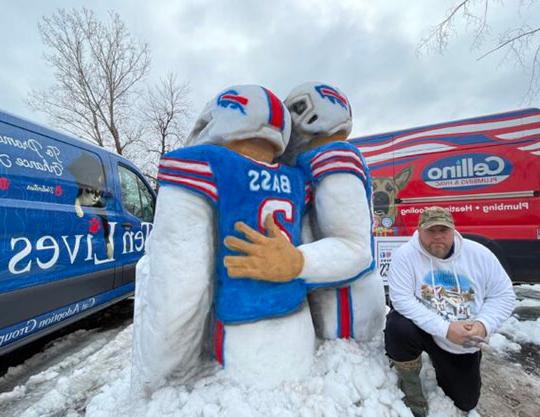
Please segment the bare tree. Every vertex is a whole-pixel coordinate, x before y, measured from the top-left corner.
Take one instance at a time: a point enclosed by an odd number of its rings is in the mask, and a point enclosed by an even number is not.
[[[48,47],[49,53],[44,56],[46,63],[54,69],[55,84],[46,90],[35,90],[30,93],[28,102],[33,109],[47,113],[53,123],[76,135],[94,142],[100,146],[113,148],[118,154],[123,154],[127,145],[137,139],[140,129],[130,122],[131,112],[137,97],[135,88],[148,72],[150,64],[150,56],[147,44],[141,44],[133,39],[117,13],[110,11],[106,22],[99,21],[91,10],[83,8],[82,10],[71,10],[59,9],[51,17],[43,17],[38,27],[44,44]]]
[[[512,5],[505,4],[504,0],[459,0],[454,3],[439,23],[429,28],[426,36],[421,39],[418,48],[419,52],[434,52],[444,53],[451,39],[456,33],[456,25],[463,20],[468,28],[473,34],[472,48],[479,49],[488,44],[486,50],[482,51],[477,59],[480,60],[495,53],[501,53],[503,59],[509,59],[517,63],[525,69],[529,77],[529,87],[524,99],[530,102],[540,93],[540,24],[536,20],[532,24],[528,23],[529,10],[538,0],[515,0]],[[490,7],[494,4],[511,10],[515,16],[514,26],[509,26],[501,31],[494,31],[490,23]]]
[[[179,84],[176,77],[173,73],[169,74],[153,87],[148,87],[145,94],[140,107],[141,120],[145,127],[140,139],[129,148],[127,156],[141,166],[146,176],[155,183],[159,160],[166,153],[172,150],[185,145],[190,120],[192,116],[191,110],[190,89],[189,82]]]

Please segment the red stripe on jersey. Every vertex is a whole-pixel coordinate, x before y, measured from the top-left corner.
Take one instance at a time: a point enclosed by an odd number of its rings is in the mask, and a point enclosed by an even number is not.
[[[282,102],[268,89],[264,89],[267,95],[269,103],[270,113],[268,121],[270,125],[275,127],[283,131],[284,125],[284,111]]]
[[[336,150],[329,150],[322,153],[318,154],[311,159],[310,163],[312,166],[322,161],[335,157],[348,157],[352,158],[356,160],[360,163],[362,163],[361,159],[354,151],[345,149],[338,149]]]
[[[312,188],[310,184],[306,184],[305,187],[305,200],[304,198],[305,205],[307,205],[311,203],[313,199],[313,193]]]
[[[177,178],[184,179],[190,182],[196,183],[200,183],[202,186],[207,188],[213,191],[215,190],[217,192],[216,184],[214,180],[209,179],[205,179],[193,177],[181,174],[182,173],[177,173],[159,172],[159,174],[158,175],[166,177],[172,177]]]
[[[177,171],[192,173],[205,176],[212,176],[213,174],[209,164],[207,163],[174,158],[163,158],[160,160],[159,169],[167,169]]]
[[[214,183],[200,179],[195,179],[188,177],[182,176],[178,174],[172,174],[158,173],[158,179],[175,183],[180,184],[188,188],[192,188],[196,190],[200,191],[207,195],[214,201],[218,201],[218,196],[217,189]]]
[[[213,174],[210,172],[203,172],[196,170],[189,169],[185,168],[185,169],[174,168],[169,166],[165,166],[161,164],[160,163],[159,168],[160,170],[164,169],[168,170],[175,171],[175,173],[175,174],[171,173],[165,172],[162,173],[167,174],[174,175],[177,173],[195,174],[198,175],[204,176],[213,177]]]
[[[357,167],[357,166],[350,163],[344,163],[340,162],[338,163],[330,164],[326,165],[322,168],[318,169],[317,172],[313,171],[313,177],[318,178],[324,174],[331,172],[335,172],[348,173],[355,175],[357,175],[361,178],[365,180],[366,177],[364,171]]]
[[[224,364],[224,351],[223,353],[225,332],[223,322],[219,320],[216,320],[214,332],[214,352],[216,360],[223,366]]]
[[[163,157],[160,159],[160,163],[162,161],[167,161],[183,163],[187,164],[196,165],[207,167],[211,172],[210,168],[209,163],[201,161],[184,159],[179,158]]]
[[[342,288],[338,289],[338,303],[340,326],[340,334],[337,336],[340,338],[347,338],[347,339],[351,337],[351,319],[352,317],[351,312],[351,308],[349,295],[350,287],[349,286]]]
[[[361,170],[363,171],[363,167],[362,163],[358,161],[358,159],[350,157],[351,156],[336,156],[331,158],[320,161],[311,165],[312,171],[314,171],[326,165],[332,164],[336,162],[341,162],[350,163],[356,166]]]

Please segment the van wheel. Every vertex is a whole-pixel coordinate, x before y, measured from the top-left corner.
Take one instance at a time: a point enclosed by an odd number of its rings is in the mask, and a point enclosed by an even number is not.
[[[512,276],[511,272],[511,268],[509,263],[504,255],[504,253],[500,246],[495,242],[482,236],[476,235],[462,235],[466,238],[474,241],[481,244],[487,248],[494,253],[505,270],[507,274],[511,277]]]

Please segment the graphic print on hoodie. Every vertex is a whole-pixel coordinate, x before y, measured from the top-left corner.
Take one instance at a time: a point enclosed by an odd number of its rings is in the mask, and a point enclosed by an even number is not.
[[[475,292],[472,281],[468,278],[452,271],[438,270],[434,271],[432,270],[426,274],[422,280],[421,291],[421,300],[425,305],[434,310],[444,318],[451,321],[458,320],[466,320],[470,319],[476,315],[476,310],[474,302],[475,296]]]

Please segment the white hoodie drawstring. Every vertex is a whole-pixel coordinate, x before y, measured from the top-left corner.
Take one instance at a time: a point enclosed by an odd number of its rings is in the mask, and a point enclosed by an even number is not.
[[[461,294],[461,289],[459,280],[457,274],[455,270],[455,263],[453,262],[451,262],[452,271],[453,273],[457,288],[459,294]]]
[[[433,259],[430,257],[429,256],[430,262],[431,272],[431,276],[432,286],[434,294],[435,296],[436,292],[435,281],[434,274]],[[437,293],[437,298],[440,298],[438,294]]]

